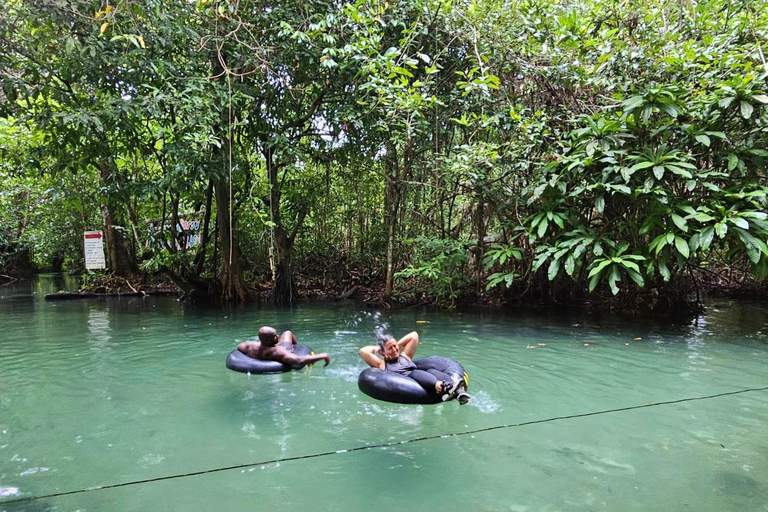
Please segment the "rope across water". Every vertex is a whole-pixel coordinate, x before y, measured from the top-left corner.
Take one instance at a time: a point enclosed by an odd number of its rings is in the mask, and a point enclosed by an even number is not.
[[[703,396],[685,398],[602,410],[547,418],[516,423],[505,424],[471,430],[413,438],[400,441],[359,446],[345,449],[315,453],[219,467],[184,473],[85,488],[81,489],[12,499],[0,501],[0,505],[5,505],[11,503],[28,502],[45,499],[142,484],[183,478],[270,464],[323,457],[358,451],[399,446],[423,441],[462,436],[498,430],[516,428],[551,422],[620,412],[687,402],[707,400],[722,397],[768,390],[768,386],[756,388],[749,388]]]

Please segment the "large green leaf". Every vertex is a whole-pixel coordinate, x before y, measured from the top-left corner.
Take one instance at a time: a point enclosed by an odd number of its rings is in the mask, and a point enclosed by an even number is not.
[[[750,118],[752,114],[754,109],[753,107],[749,102],[742,100],[740,103],[740,108],[741,114],[743,118],[748,119]]]
[[[677,250],[686,260],[689,256],[689,248],[688,244],[685,239],[675,236],[675,245]]]
[[[686,232],[688,231],[688,226],[686,221],[680,216],[676,214],[672,213],[671,216],[672,220],[677,227],[683,231]]]

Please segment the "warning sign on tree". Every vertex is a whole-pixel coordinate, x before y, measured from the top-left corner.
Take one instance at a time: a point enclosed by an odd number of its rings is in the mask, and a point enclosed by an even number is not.
[[[89,270],[94,269],[102,269],[106,268],[103,246],[103,235],[101,231],[85,231],[84,236],[85,268]]]

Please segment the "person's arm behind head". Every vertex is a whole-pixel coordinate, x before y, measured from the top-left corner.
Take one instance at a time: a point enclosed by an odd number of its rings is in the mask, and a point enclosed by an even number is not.
[[[370,366],[374,368],[385,369],[385,362],[380,358],[376,356],[378,351],[379,347],[375,346],[365,346],[358,351],[362,359]]]
[[[418,332],[414,331],[401,338],[397,343],[398,347],[402,350],[402,354],[406,356],[410,359],[412,359],[419,344],[419,337]]]

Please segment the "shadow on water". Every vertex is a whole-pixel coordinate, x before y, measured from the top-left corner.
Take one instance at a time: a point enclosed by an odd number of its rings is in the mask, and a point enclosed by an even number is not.
[[[4,512],[51,512],[55,510],[55,507],[46,500],[37,500],[33,501],[10,503],[5,504],[0,501],[0,509]]]

